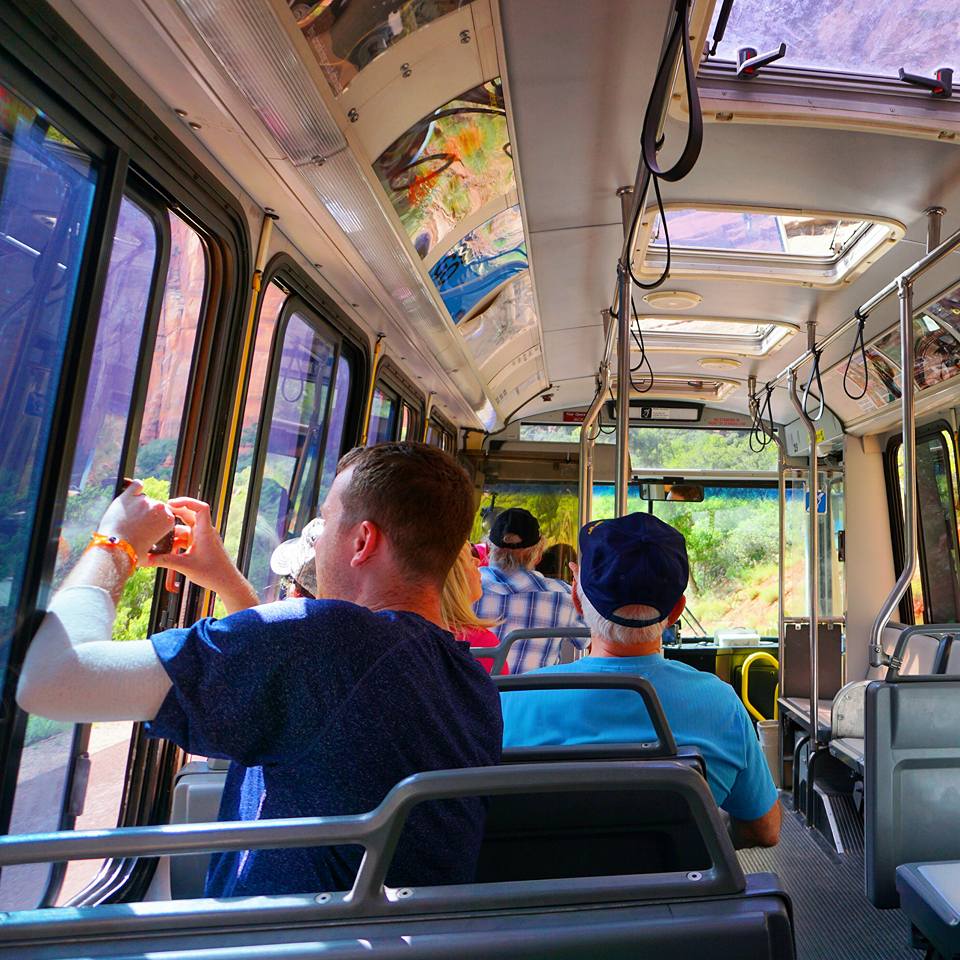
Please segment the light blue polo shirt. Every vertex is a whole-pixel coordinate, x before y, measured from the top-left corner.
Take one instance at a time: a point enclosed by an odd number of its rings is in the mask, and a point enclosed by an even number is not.
[[[618,673],[638,675],[653,683],[678,745],[696,747],[705,760],[709,785],[718,805],[738,820],[755,820],[769,812],[778,796],[749,715],[731,686],[715,676],[655,654],[636,657],[587,657],[575,662],[537,669],[530,673]],[[504,729],[503,747],[650,741],[655,737],[642,697],[630,690],[551,690],[501,693]]]

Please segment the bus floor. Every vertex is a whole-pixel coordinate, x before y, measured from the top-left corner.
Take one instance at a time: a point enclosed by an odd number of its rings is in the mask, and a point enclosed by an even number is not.
[[[772,872],[778,875],[793,904],[798,960],[889,960],[918,960],[923,955],[909,947],[909,922],[900,910],[877,910],[867,899],[864,892],[864,856],[861,848],[839,855],[814,831],[808,829],[802,817],[793,810],[791,796],[782,793],[783,817],[780,843],[772,848],[759,848],[740,851],[738,855],[745,872]]]

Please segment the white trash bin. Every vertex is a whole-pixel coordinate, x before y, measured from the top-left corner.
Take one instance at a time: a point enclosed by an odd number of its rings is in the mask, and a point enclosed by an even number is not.
[[[761,748],[777,789],[781,786],[780,779],[781,773],[779,757],[779,720],[762,720],[756,722]]]

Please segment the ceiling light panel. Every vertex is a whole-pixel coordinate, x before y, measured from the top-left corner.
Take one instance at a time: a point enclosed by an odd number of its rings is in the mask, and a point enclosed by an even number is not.
[[[411,262],[405,248],[385,216],[371,187],[315,86],[311,74],[297,56],[272,5],[261,0],[175,0],[256,114],[310,190],[318,197],[393,298],[409,327],[425,333],[439,356],[457,340],[437,306],[422,274]],[[496,423],[484,388],[460,347],[463,362],[451,365],[458,371],[449,375],[486,428],[490,429]]]

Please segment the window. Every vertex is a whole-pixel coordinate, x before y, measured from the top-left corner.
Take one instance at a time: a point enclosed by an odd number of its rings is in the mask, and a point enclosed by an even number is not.
[[[818,477],[819,492],[817,509],[820,568],[818,572],[819,598],[819,616],[823,618],[842,617],[845,612],[845,586],[838,542],[839,532],[844,529],[843,471],[821,470]],[[808,547],[810,510],[806,470],[787,471],[784,513],[784,617],[803,619],[808,615],[807,551]]]
[[[255,447],[267,385],[274,336],[281,313],[288,297],[287,293],[277,282],[270,282],[264,292],[259,310],[256,337],[240,434],[239,448],[234,471],[228,520],[224,538],[225,546],[230,556],[240,561],[240,542],[254,461]]]
[[[774,0],[737,0],[732,9],[723,40],[716,53],[720,59],[736,61],[738,48],[748,46],[765,51],[786,42],[787,54],[777,65],[819,69],[845,73],[896,77],[900,66],[909,72],[932,75],[940,67],[954,64],[960,51],[957,35],[956,5],[950,0],[889,0],[885,3],[859,5],[839,4],[832,0],[805,0],[800,4]],[[720,10],[718,3],[714,15],[714,26]]]
[[[572,443],[579,444],[581,428],[578,424],[521,423],[519,430],[519,440],[526,442],[539,442]],[[605,426],[596,436],[596,442],[612,444],[616,442],[615,430]]]
[[[776,481],[769,481],[765,486],[707,485],[702,503],[654,503],[652,512],[681,531],[686,536],[691,575],[687,592],[688,607],[710,636],[719,628],[740,626],[756,629],[761,635],[776,636],[778,615],[778,509]],[[511,507],[523,507],[538,517],[547,545],[556,543],[577,544],[578,501],[576,484],[552,483],[496,483],[485,487],[470,539],[482,539],[488,532],[497,511]],[[614,516],[614,489],[612,484],[594,484],[593,518],[602,519]],[[648,511],[649,503],[640,499],[637,486],[632,483],[628,500],[630,511]]]
[[[420,440],[419,425],[419,416],[416,410],[409,403],[403,402],[399,439],[403,441],[417,442]]]
[[[746,207],[706,204],[694,208],[666,203],[665,210],[672,254],[672,276],[735,275],[758,279],[808,283],[815,286],[833,286],[860,273],[906,234],[903,224],[874,217],[760,207]],[[642,272],[660,275],[666,258],[666,236],[658,212],[652,211],[643,218],[637,248],[645,251]]]
[[[97,177],[92,159],[10,89],[0,85],[0,322],[4,347],[0,359],[0,489],[4,546],[0,565],[0,669],[5,666],[22,584],[48,439]]]
[[[149,495],[169,497],[196,337],[206,293],[206,248],[200,234],[174,213],[156,210],[128,195],[122,200],[113,240],[82,414],[73,458],[53,585],[58,585],[77,561],[111,498],[124,469],[142,478]],[[116,827],[126,782],[126,764],[133,727],[132,723],[106,723],[77,727],[29,717],[14,802],[11,832],[27,833],[64,828],[95,829]],[[157,571],[139,568],[129,579],[119,602],[113,636],[115,640],[140,639],[148,635]],[[0,903],[13,896],[18,907],[36,906],[55,873],[43,866],[3,870]],[[64,868],[56,903],[66,903],[97,876],[104,861],[74,861]],[[90,766],[81,814],[63,808],[73,759],[84,753]],[[138,437],[129,433],[139,419],[142,424]],[[143,385],[138,397],[138,377]]]
[[[739,355],[764,356],[782,347],[799,329],[795,324],[779,321],[742,320],[735,318],[705,317],[641,316],[635,321],[643,333],[647,347],[705,352],[731,352]]]
[[[817,217],[738,210],[714,210],[690,208],[668,209],[666,218],[671,244],[674,249],[723,251],[807,257],[829,262],[839,259],[868,227],[867,221],[828,217]],[[655,247],[666,247],[666,236],[659,213],[654,220],[651,245]]]
[[[371,408],[367,439],[367,446],[394,440],[396,434],[397,420],[400,401],[396,394],[382,386],[377,386],[374,391]]]
[[[5,669],[23,586],[57,395],[97,181],[97,172],[93,159],[8,86],[0,85],[0,328],[3,344],[0,365],[0,494],[3,549],[0,553],[0,670]],[[72,727],[31,718],[27,726],[9,832],[37,832],[59,827],[64,763],[72,747]],[[0,878],[0,909],[36,906],[47,886],[51,868],[42,864],[5,869]]]
[[[918,390],[925,390],[951,380],[960,372],[960,284],[949,289],[916,313],[913,320],[914,348],[914,378]],[[893,327],[866,345],[867,373],[866,394],[856,403],[862,412],[871,413],[901,398],[902,380],[899,327]],[[864,389],[864,370],[863,361],[858,351],[851,364],[849,378],[851,391],[858,393]],[[842,361],[823,375],[824,387],[840,390],[847,361]]]
[[[901,606],[901,614],[912,613],[914,623],[953,623],[960,617],[960,553],[958,549],[957,486],[956,458],[954,441],[947,427],[935,427],[933,431],[920,431],[916,447],[918,545],[918,568],[907,596]],[[898,533],[895,562],[898,570],[903,568],[903,458],[902,443],[895,438],[891,448],[896,450],[898,483],[893,489],[898,513],[894,526]]]
[[[274,598],[276,579],[269,569],[270,554],[280,542],[296,534],[315,514],[332,482],[344,440],[347,413],[351,393],[353,362],[343,349],[339,337],[302,302],[291,299],[279,324],[283,346],[279,349],[257,449],[259,478],[248,533],[248,577],[264,601]]]

